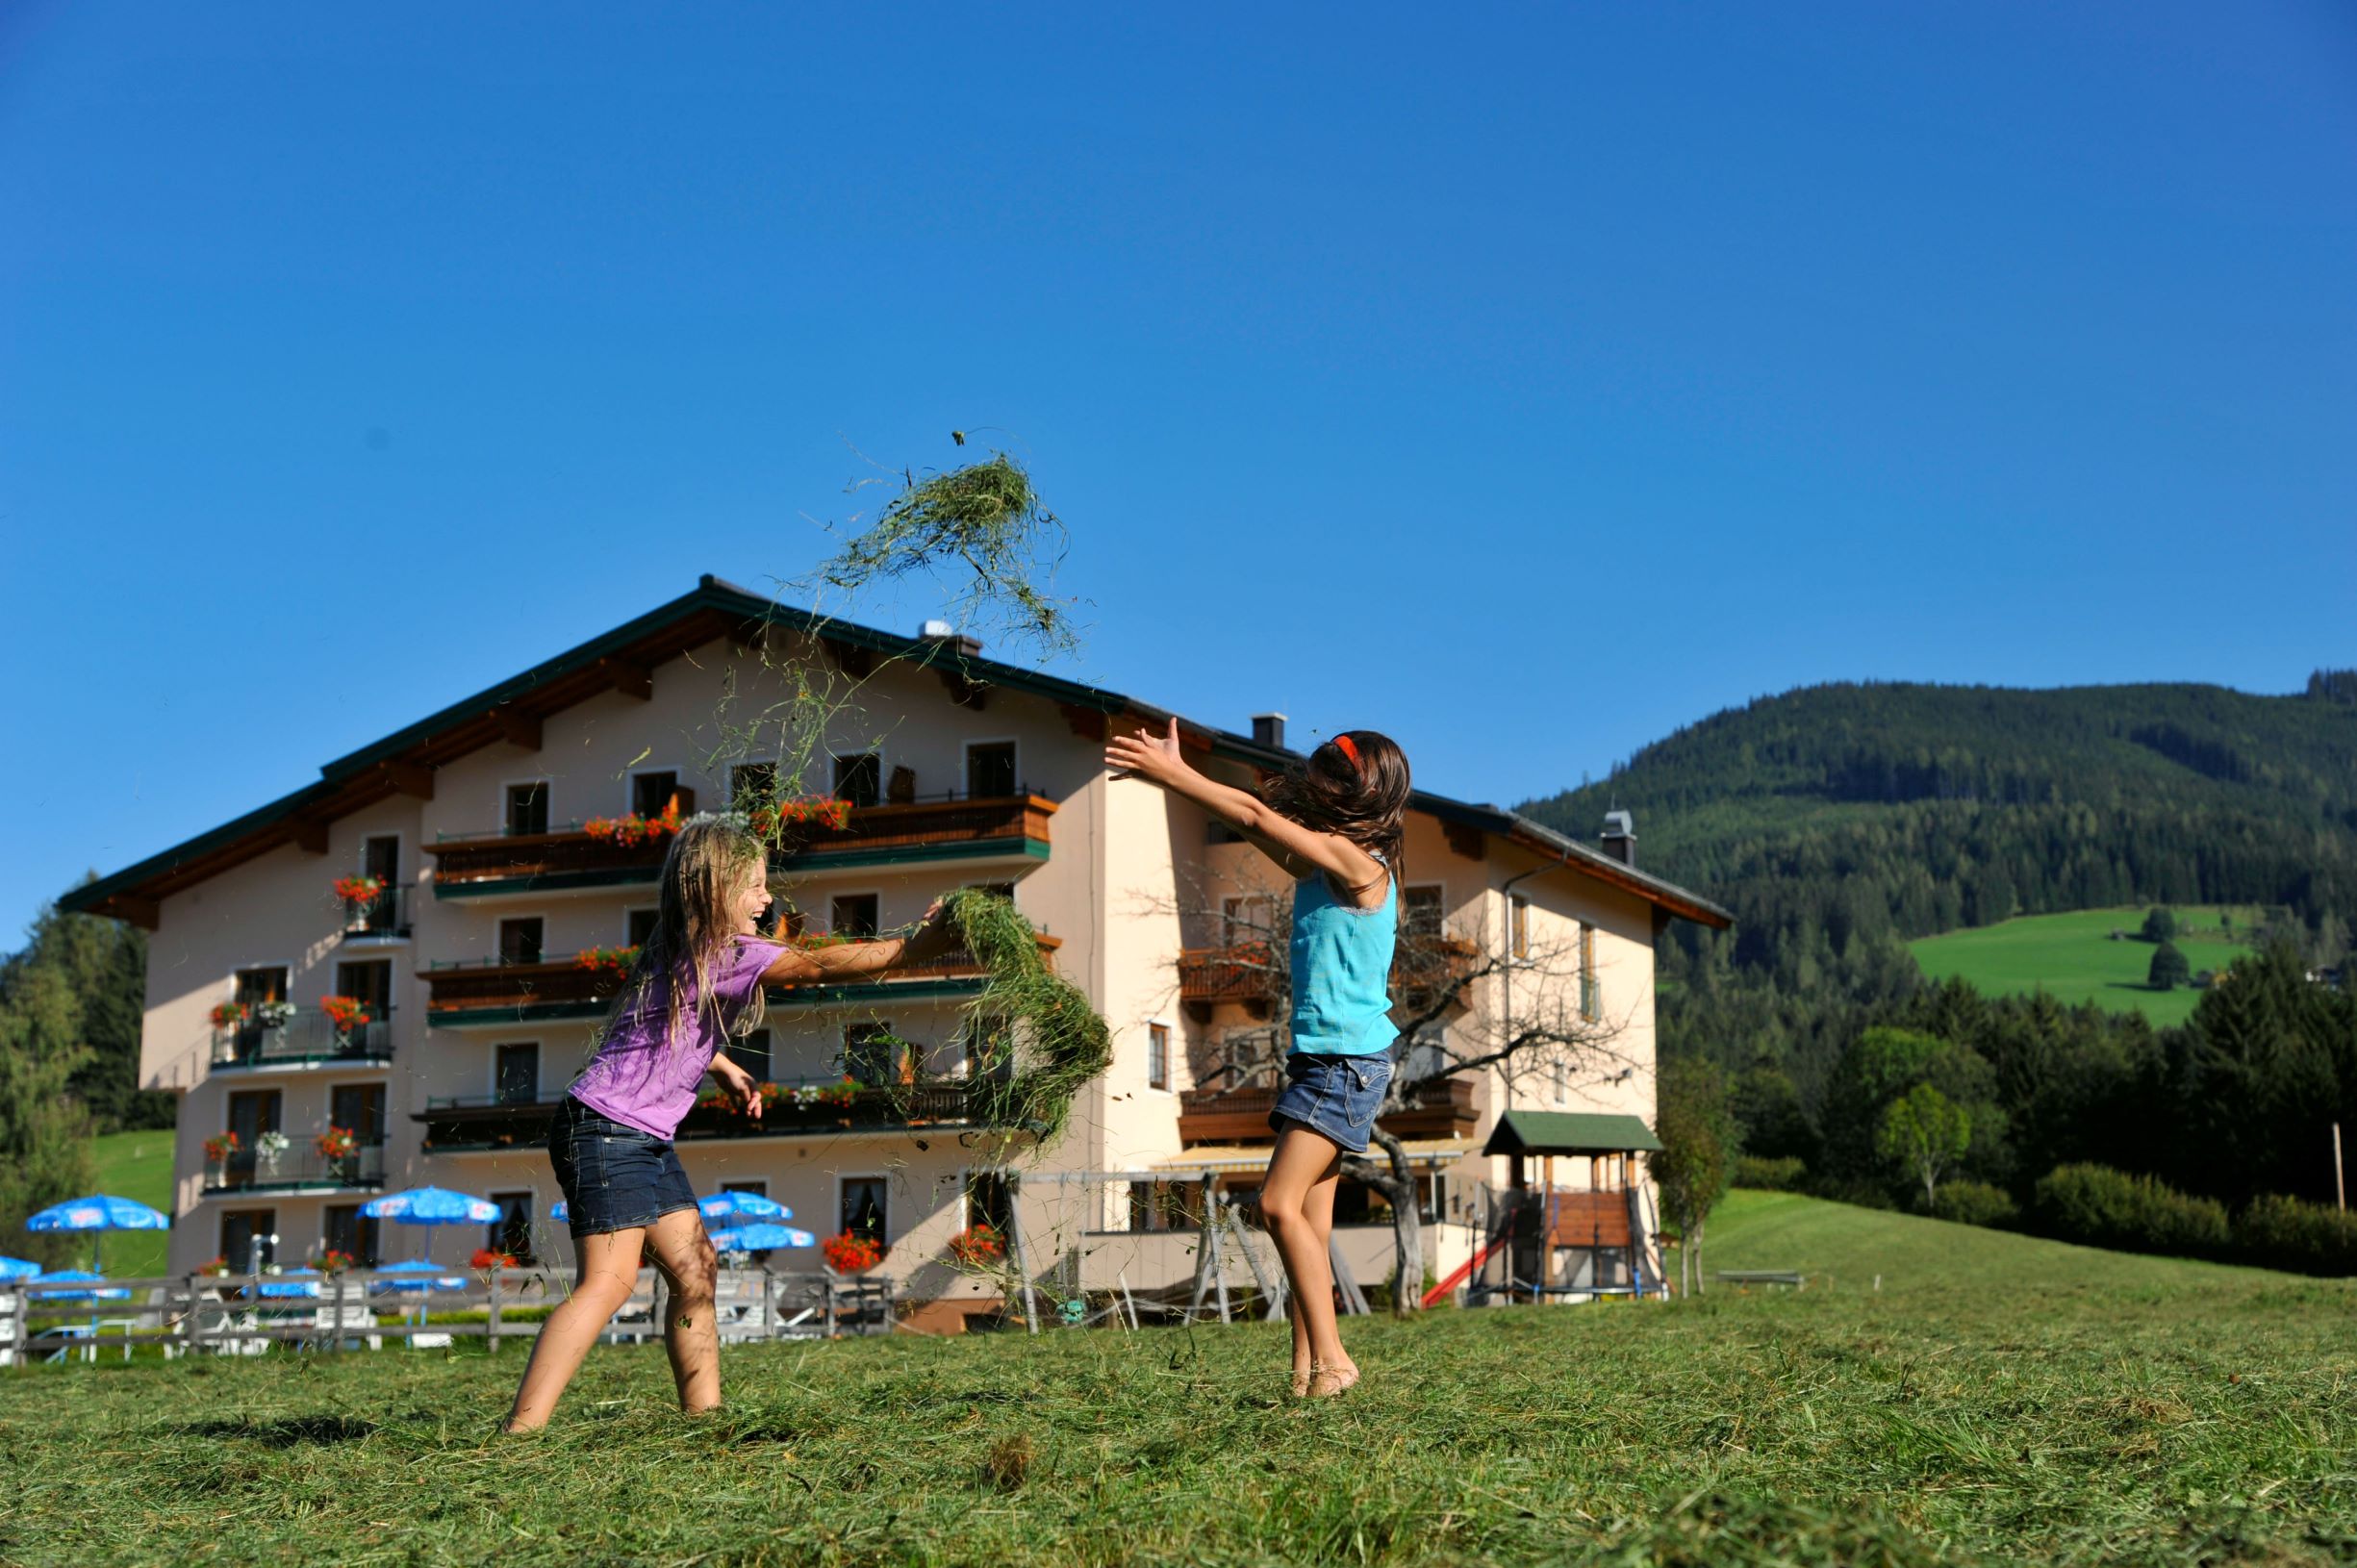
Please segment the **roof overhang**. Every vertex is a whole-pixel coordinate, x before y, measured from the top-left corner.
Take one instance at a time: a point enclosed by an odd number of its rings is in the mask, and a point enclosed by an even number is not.
[[[1660,1151],[1663,1146],[1640,1118],[1633,1115],[1514,1110],[1506,1112],[1497,1123],[1482,1151],[1486,1154],[1586,1154]]]

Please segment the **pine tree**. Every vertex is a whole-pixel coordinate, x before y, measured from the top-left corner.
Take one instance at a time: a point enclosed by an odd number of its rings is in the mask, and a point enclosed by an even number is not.
[[[62,974],[42,967],[19,976],[0,1002],[0,1234],[11,1238],[11,1250],[53,1267],[82,1254],[83,1242],[67,1232],[34,1233],[23,1228],[27,1216],[43,1207],[89,1193],[93,1181],[88,1115],[67,1090],[75,1073],[86,1064],[90,1053],[79,1042],[79,1008]]]
[[[2164,940],[2155,950],[2148,969],[2147,983],[2154,990],[2167,992],[2187,983],[2190,977],[2190,965],[2183,952],[2170,942]]]

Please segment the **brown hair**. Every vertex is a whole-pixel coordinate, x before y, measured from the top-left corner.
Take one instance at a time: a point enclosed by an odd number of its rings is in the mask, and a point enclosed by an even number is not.
[[[743,1032],[758,1025],[764,1006],[758,987],[748,1009],[736,1019],[722,1019],[712,990],[712,969],[726,954],[734,934],[729,902],[748,876],[766,874],[767,852],[759,838],[724,819],[698,816],[680,828],[665,859],[659,882],[659,907],[653,927],[640,947],[626,982],[608,1018],[608,1031],[622,1019],[661,1007],[664,1017],[664,1049],[675,1048],[687,1033],[691,1014],[710,1016],[718,1032]]]
[[[1396,881],[1404,859],[1405,818],[1412,791],[1409,764],[1401,748],[1385,735],[1367,729],[1343,731],[1312,751],[1304,765],[1268,779],[1261,792],[1264,802],[1289,819],[1312,830],[1336,834],[1383,858]]]

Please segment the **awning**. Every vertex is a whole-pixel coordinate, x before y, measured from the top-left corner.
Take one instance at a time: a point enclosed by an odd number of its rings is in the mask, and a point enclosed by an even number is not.
[[[1661,1151],[1663,1146],[1639,1117],[1628,1115],[1531,1111],[1516,1110],[1506,1113],[1498,1122],[1482,1152],[1488,1154],[1589,1154]]]
[[[1204,1145],[1164,1158],[1156,1164],[1157,1172],[1175,1176],[1249,1172],[1256,1174],[1266,1169],[1271,1151],[1268,1147]],[[1444,1168],[1482,1151],[1471,1139],[1434,1139],[1402,1140],[1411,1168],[1431,1170]],[[1380,1161],[1383,1158],[1382,1150],[1371,1144],[1367,1157]]]

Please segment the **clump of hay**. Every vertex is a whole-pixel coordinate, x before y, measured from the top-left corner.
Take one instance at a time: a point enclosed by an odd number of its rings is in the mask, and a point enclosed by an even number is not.
[[[967,1009],[971,1019],[982,1025],[976,1037],[1001,1037],[1001,1050],[1017,1051],[1013,1072],[1001,1075],[988,1060],[977,1062],[972,1083],[971,1116],[980,1125],[1020,1128],[1033,1134],[1042,1150],[1059,1140],[1068,1125],[1073,1101],[1079,1089],[1104,1072],[1111,1060],[1110,1030],[1078,988],[1053,972],[1039,949],[1034,929],[1005,897],[978,888],[964,888],[948,895],[946,911],[956,932],[987,974],[983,988]]]
[[[1035,585],[1051,579],[1068,542],[1062,523],[1043,506],[1025,468],[1001,452],[986,461],[925,476],[903,473],[903,489],[870,524],[817,571],[821,582],[854,594],[878,579],[898,579],[920,570],[964,579],[952,589],[953,607],[970,621],[989,622],[994,630],[1050,652],[1066,652],[1077,643],[1063,607]]]

